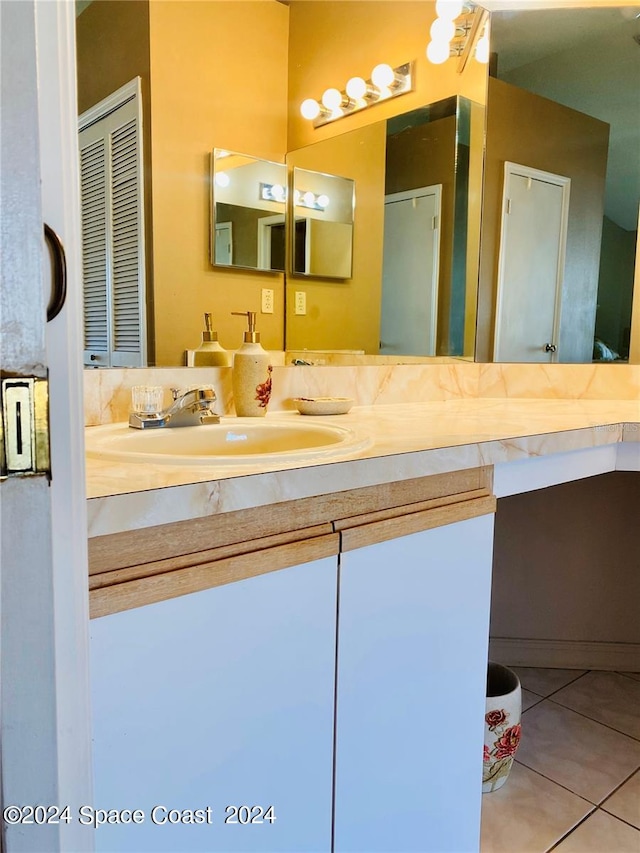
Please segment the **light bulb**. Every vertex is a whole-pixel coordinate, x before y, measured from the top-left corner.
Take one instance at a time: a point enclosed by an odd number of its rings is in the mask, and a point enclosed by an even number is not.
[[[371,79],[374,85],[379,88],[385,88],[391,86],[395,80],[395,72],[391,66],[383,63],[376,66],[371,73]]]
[[[283,186],[278,184],[274,184],[271,188],[271,193],[273,198],[277,201],[283,201],[285,197],[285,191]]]
[[[431,39],[436,42],[450,42],[455,34],[456,28],[453,20],[448,20],[441,18],[436,18],[432,24],[430,30]]]
[[[229,186],[230,182],[229,175],[225,172],[217,172],[215,176],[215,184],[219,187],[224,188]]]
[[[489,55],[490,51],[489,46],[489,38],[485,33],[478,41],[476,47],[475,58],[479,63],[486,64],[489,62]]]
[[[367,85],[365,80],[360,77],[353,77],[346,83],[346,92],[349,97],[355,100],[363,98],[367,91]]]
[[[342,103],[343,99],[342,93],[337,88],[328,88],[322,95],[322,105],[332,112],[339,109]]]
[[[329,197],[325,194],[320,194],[317,198],[317,205],[324,209],[329,205],[330,201]]]
[[[313,120],[319,115],[321,110],[320,106],[316,100],[309,98],[302,102],[300,109],[302,116],[306,119]]]
[[[462,0],[436,0],[436,13],[439,18],[451,21],[455,20],[462,12],[463,4]]]
[[[296,205],[296,206],[300,204],[300,191],[296,188],[294,191],[294,205]]]
[[[432,41],[429,44],[426,50],[426,55],[429,61],[433,64],[441,64],[448,60],[450,55],[450,51],[449,44],[441,42],[440,43]]]
[[[314,206],[315,198],[313,192],[307,190],[302,197],[303,202],[305,206],[310,208]]]

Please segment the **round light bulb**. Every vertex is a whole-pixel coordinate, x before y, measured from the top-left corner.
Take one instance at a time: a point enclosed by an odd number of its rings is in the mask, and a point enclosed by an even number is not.
[[[341,92],[335,88],[329,88],[322,94],[322,102],[323,106],[332,111],[339,109],[342,103],[343,97]]]
[[[302,116],[306,119],[311,120],[315,119],[319,115],[321,110],[320,106],[316,100],[310,98],[304,100],[301,105],[300,109]]]
[[[215,176],[215,184],[219,187],[224,188],[229,186],[230,182],[229,175],[225,172],[217,172]]]
[[[315,197],[312,191],[306,191],[302,197],[303,203],[304,201],[305,206],[309,207],[313,207],[315,201]]]
[[[274,184],[271,189],[272,197],[277,201],[283,201],[285,196],[285,191],[283,186],[279,184]]]
[[[329,197],[325,194],[320,194],[317,198],[317,203],[321,208],[325,208],[329,206],[330,201]]]
[[[294,205],[299,205],[300,203],[300,192],[297,188],[294,191]]]
[[[379,88],[386,88],[392,85],[395,79],[395,72],[391,66],[383,63],[376,66],[371,73],[371,79],[375,86]]]
[[[439,18],[451,21],[455,20],[462,12],[463,4],[462,0],[436,0],[436,13]]]
[[[489,39],[487,35],[483,35],[477,43],[475,55],[476,59],[479,63],[486,64],[489,62],[489,56],[490,52],[489,45]]]
[[[367,91],[367,85],[365,80],[360,77],[353,77],[346,83],[346,92],[349,97],[355,100],[363,98]]]
[[[431,41],[426,50],[426,55],[429,61],[433,64],[441,64],[448,60],[450,55],[449,43]]]
[[[441,18],[436,18],[432,24],[430,30],[431,39],[436,42],[450,42],[453,38],[455,34],[456,28],[453,20],[448,20]]]

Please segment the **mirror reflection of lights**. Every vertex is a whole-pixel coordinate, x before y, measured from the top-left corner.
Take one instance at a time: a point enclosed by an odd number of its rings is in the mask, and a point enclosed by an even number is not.
[[[260,183],[260,191],[259,195],[260,199],[273,202],[284,203],[286,200],[286,190],[284,186],[280,184],[274,184]]]
[[[324,193],[321,193],[317,195],[311,191],[302,192],[298,190],[294,190],[294,205],[298,207],[302,207],[315,210],[322,211],[330,205],[330,199],[328,195]]]
[[[222,171],[216,173],[215,178],[215,184],[221,188],[225,188],[229,186],[230,182],[229,176],[226,172]]]

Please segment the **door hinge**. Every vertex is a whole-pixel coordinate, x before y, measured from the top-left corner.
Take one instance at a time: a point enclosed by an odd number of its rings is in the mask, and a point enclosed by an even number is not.
[[[508,215],[511,214],[511,200],[509,197],[507,200],[506,208],[506,212]]]
[[[0,401],[1,414],[0,425],[0,478],[46,474],[50,477],[49,411],[48,379],[33,377],[15,377],[2,378]]]

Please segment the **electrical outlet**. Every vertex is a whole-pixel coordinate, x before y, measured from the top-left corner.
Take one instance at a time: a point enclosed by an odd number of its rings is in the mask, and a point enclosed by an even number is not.
[[[295,291],[295,315],[306,315],[306,291]]]
[[[269,289],[263,288],[261,292],[261,312],[264,314],[274,314],[274,289]]]

